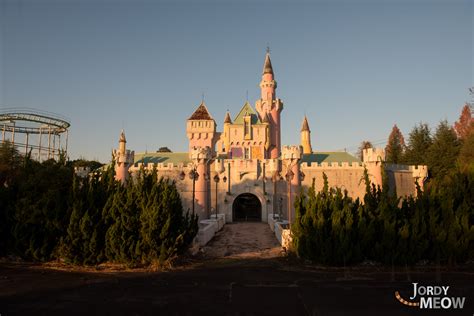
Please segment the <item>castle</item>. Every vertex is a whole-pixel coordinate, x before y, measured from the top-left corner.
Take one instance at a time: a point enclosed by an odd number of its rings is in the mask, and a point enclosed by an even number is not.
[[[203,220],[214,214],[224,214],[227,222],[246,220],[267,221],[268,214],[278,214],[291,222],[294,217],[294,201],[301,189],[311,187],[314,180],[317,191],[323,188],[323,172],[327,175],[329,186],[346,190],[350,196],[363,198],[365,191],[365,185],[361,180],[366,168],[373,184],[382,186],[382,167],[388,177],[390,186],[399,196],[416,195],[416,182],[422,187],[427,175],[427,166],[413,166],[382,164],[385,158],[384,150],[371,148],[364,150],[362,161],[346,152],[325,152],[313,151],[311,143],[311,133],[308,119],[304,117],[301,130],[301,144],[296,146],[281,146],[281,114],[284,108],[284,102],[276,96],[277,85],[269,53],[267,50],[260,84],[261,96],[256,102],[254,108],[246,101],[233,120],[229,111],[225,115],[222,132],[218,132],[216,123],[203,101],[187,120],[186,131],[189,142],[189,152],[174,152],[136,153],[126,149],[126,139],[123,130],[120,136],[118,149],[113,152],[115,164],[116,179],[124,183],[141,169],[150,170],[157,169],[158,175],[174,180],[180,193],[185,210],[193,210]]]

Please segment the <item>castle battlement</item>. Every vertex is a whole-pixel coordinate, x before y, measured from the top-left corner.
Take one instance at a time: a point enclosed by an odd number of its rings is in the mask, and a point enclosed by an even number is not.
[[[204,146],[206,147],[194,147],[190,152],[190,158],[193,160],[208,160],[212,158],[212,154],[211,149],[209,146]]]
[[[113,150],[113,156],[116,162],[120,164],[121,163],[129,164],[133,164],[135,151],[127,150],[124,153],[118,150]]]
[[[428,167],[425,165],[412,165],[414,166],[409,166],[410,171],[412,171],[413,175],[413,177],[417,178],[421,178],[424,179],[428,177]]]
[[[374,162],[385,161],[385,153],[384,149],[380,148],[368,148],[363,150],[363,162]]]
[[[301,169],[304,170],[312,170],[333,169],[364,169],[364,167],[361,163],[357,162],[341,162],[343,163],[335,162],[323,162],[319,164],[317,163],[313,163],[309,164],[305,162],[301,164]]]
[[[293,145],[291,146],[283,146],[282,149],[282,159],[284,160],[288,160],[297,159],[297,160],[301,159],[303,150],[302,150],[301,146],[297,146]]]

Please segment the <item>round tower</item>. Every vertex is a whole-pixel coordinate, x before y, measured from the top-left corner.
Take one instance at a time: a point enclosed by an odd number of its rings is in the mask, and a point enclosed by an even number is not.
[[[300,134],[301,138],[301,145],[303,149],[303,154],[311,154],[312,152],[311,139],[311,133],[307,119],[306,115],[303,121],[301,130]]]
[[[230,152],[230,126],[232,123],[232,122],[229,111],[227,111],[226,114],[224,121],[224,130],[223,141],[226,154]]]
[[[366,167],[372,184],[382,187],[383,183],[382,176],[382,164],[385,160],[385,151],[381,148],[368,148],[363,150],[363,158],[364,166]]]
[[[197,179],[195,183],[195,202],[197,207],[196,212],[201,219],[208,218],[208,201],[209,187],[208,185],[210,172],[209,167],[209,162],[212,157],[211,149],[207,146],[205,147],[196,147],[192,149],[190,153],[190,157],[193,163],[193,167],[198,175]]]
[[[274,79],[274,74],[270,57],[269,49],[267,48],[263,70],[262,79],[260,83],[261,93],[261,98],[256,101],[256,108],[262,122],[267,114],[268,115],[270,135],[270,145],[266,156],[271,159],[275,159],[280,156],[281,148],[281,131],[280,114],[283,109],[283,102],[279,99],[276,98],[276,93],[277,83]]]
[[[129,168],[133,165],[134,161],[134,151],[126,150],[126,139],[125,135],[124,130],[122,130],[119,139],[119,149],[113,151],[113,156],[115,163],[115,179],[125,185],[129,177]]]
[[[284,146],[282,149],[282,158],[285,168],[283,176],[285,177],[287,184],[287,218],[290,223],[294,222],[295,216],[295,212],[294,205],[296,198],[299,194],[301,186],[302,175],[300,166],[300,162],[302,157],[302,148],[299,146]]]

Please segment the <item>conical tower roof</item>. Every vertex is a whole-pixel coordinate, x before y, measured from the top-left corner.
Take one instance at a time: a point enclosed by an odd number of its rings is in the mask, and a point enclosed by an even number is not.
[[[224,123],[228,123],[231,124],[232,122],[229,111],[227,111],[226,114],[225,118]]]
[[[195,111],[189,118],[189,120],[213,120],[213,119],[209,113],[209,112],[203,100],[201,103]]]
[[[266,55],[263,70],[263,74],[267,74],[268,73],[273,75],[274,74],[273,71],[270,56],[269,52],[266,53]]]
[[[309,125],[307,119],[306,115],[305,117],[304,115],[304,119],[302,124],[301,131],[310,131]]]
[[[126,139],[125,134],[123,129],[122,128],[119,140],[119,142],[126,142]]]

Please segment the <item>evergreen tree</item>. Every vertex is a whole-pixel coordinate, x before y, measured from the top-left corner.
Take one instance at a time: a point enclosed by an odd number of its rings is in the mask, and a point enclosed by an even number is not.
[[[463,140],[458,159],[459,167],[460,165],[461,170],[469,172],[474,172],[474,132],[471,132],[467,137],[463,139]]]
[[[433,138],[433,142],[428,151],[427,159],[428,169],[433,177],[441,179],[456,168],[456,163],[460,148],[460,144],[456,136],[455,130],[448,125],[447,121],[442,121],[438,126],[435,134]]]
[[[409,165],[426,165],[427,161],[426,160],[427,153],[432,143],[429,127],[426,123],[421,123],[413,128],[409,135],[408,143],[404,157],[403,162]]]
[[[391,133],[390,133],[387,145],[385,149],[386,153],[386,162],[396,164],[402,162],[403,156],[405,149],[405,144],[403,135],[395,123],[392,129]]]
[[[474,130],[474,119],[472,116],[470,104],[466,103],[463,108],[460,116],[458,121],[454,123],[454,128],[458,138],[462,139],[466,139],[470,133],[471,134]]]

